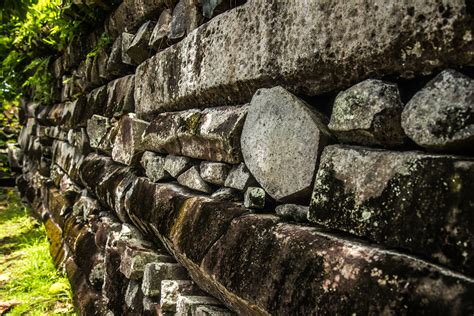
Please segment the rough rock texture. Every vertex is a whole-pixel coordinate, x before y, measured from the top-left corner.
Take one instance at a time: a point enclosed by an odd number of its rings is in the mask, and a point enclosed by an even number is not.
[[[168,172],[172,177],[176,178],[186,170],[190,168],[192,165],[192,161],[190,158],[181,156],[168,155],[165,159],[164,166],[164,170]]]
[[[158,50],[167,46],[168,37],[170,30],[170,26],[172,18],[172,13],[170,9],[165,9],[161,14],[156,25],[155,26],[149,40],[149,46],[157,50]]]
[[[165,157],[156,154],[152,152],[147,151],[142,155],[141,162],[142,167],[145,169],[146,176],[153,181],[159,181],[163,180],[170,179],[170,175],[164,168],[165,161]]]
[[[161,280],[161,293],[160,306],[162,311],[167,312],[176,312],[177,299],[181,296],[198,295],[203,294],[195,284],[193,281],[187,280]]]
[[[263,209],[265,206],[265,201],[266,195],[265,191],[261,188],[257,187],[248,187],[244,195],[244,206],[248,208],[259,209]]]
[[[173,11],[172,17],[170,25],[170,31],[168,37],[173,40],[178,40],[182,38],[188,34],[196,28],[202,23],[202,17],[194,0],[179,0]]]
[[[204,161],[200,165],[200,174],[203,180],[210,183],[223,186],[228,175],[231,167],[224,163],[220,163]]]
[[[474,160],[455,156],[430,155],[419,152],[395,152],[335,145],[326,148],[323,153],[319,170],[316,178],[309,216],[310,220],[331,228],[343,230],[391,247],[404,248],[473,276],[474,272],[473,257],[474,238],[473,223],[473,198]]]
[[[397,85],[378,80],[368,79],[338,94],[335,100],[332,115],[328,127],[338,140],[344,143],[349,143],[365,145],[372,145],[388,147],[399,146],[403,144],[405,136],[401,126],[400,118],[403,108]]]
[[[112,46],[111,50],[106,66],[106,70],[110,75],[120,77],[130,72],[132,67],[129,66],[130,62],[126,63],[122,59],[122,47],[124,39],[127,35],[120,34],[115,40]]]
[[[135,118],[134,115],[129,114],[122,117],[118,125],[118,130],[116,135],[112,152],[112,159],[123,164],[130,165],[136,162],[143,150],[141,143],[141,136],[145,129],[148,127],[149,123]]]
[[[94,115],[87,121],[87,134],[89,138],[90,144],[91,147],[98,150],[106,153],[111,154],[113,142],[115,137],[112,124],[109,118],[98,115]]]
[[[189,279],[187,272],[181,265],[174,263],[150,263],[145,266],[143,279],[142,284],[142,290],[145,295],[153,297],[154,296],[160,296],[161,293],[162,283],[163,280],[185,280]],[[184,282],[192,283],[192,281],[186,281]]]
[[[125,113],[133,112],[135,104],[134,101],[134,75],[130,75],[115,80],[110,82],[107,86],[107,104],[104,112],[95,113],[98,114],[104,115],[109,117],[114,116],[119,116]]]
[[[159,15],[160,12],[168,6],[171,6],[177,1],[173,0],[124,0],[117,8],[107,19],[105,23],[105,28],[108,34],[113,38],[115,38],[125,31],[130,32],[134,32],[139,28],[141,24],[153,17]]]
[[[151,56],[151,51],[148,45],[154,28],[156,23],[152,21],[148,21],[139,28],[128,48],[126,52],[130,59],[133,64],[137,65],[139,64]]]
[[[230,171],[227,177],[225,182],[225,186],[231,188],[243,191],[251,185],[255,183],[255,180],[244,163],[239,164],[234,166]]]
[[[203,16],[209,19],[226,11],[236,6],[244,4],[247,1],[243,0],[230,1],[220,0],[199,0],[200,3],[202,7],[202,12]]]
[[[294,204],[281,204],[283,205],[278,205],[275,209],[275,213],[285,219],[287,219],[298,222],[307,222],[307,216],[309,211],[309,207],[307,206],[298,205]]]
[[[222,306],[222,304],[214,298],[206,296],[178,296],[176,304],[176,315],[199,315],[197,309],[200,308],[210,306]]]
[[[402,126],[408,136],[416,143],[421,146],[431,149],[447,151],[449,150],[460,152],[467,150],[472,152],[474,145],[474,80],[453,70],[445,70],[433,79],[408,102],[402,114]]]
[[[195,166],[193,166],[183,173],[177,178],[178,183],[182,185],[191,189],[206,193],[212,193],[213,189],[204,181],[200,175],[199,167]]]
[[[137,68],[137,77],[141,79],[136,88],[137,113],[142,117],[148,117],[155,113],[213,105],[242,104],[248,101],[258,88],[280,85],[292,92],[314,95],[344,87],[370,76],[393,75],[412,77],[416,74],[427,74],[445,65],[473,65],[473,49],[471,9],[469,0],[460,0],[441,5],[436,1],[415,1],[409,4],[395,0],[385,1],[380,0],[366,5],[339,0],[328,3],[310,1],[302,3],[290,1],[269,5],[267,1],[259,0],[249,2],[213,19],[190,34],[181,42],[151,58]]]
[[[246,105],[239,107],[223,107],[208,109],[201,111],[195,110],[176,112],[163,113],[159,115],[153,120],[143,136],[143,141],[144,145],[147,150],[178,155],[182,155],[205,160],[220,161],[231,163],[237,163],[242,161],[240,149],[240,136],[247,111]]]
[[[279,201],[287,201],[300,198],[309,198],[319,154],[331,138],[326,126],[324,117],[312,109],[304,102],[280,87],[269,89],[260,89],[252,99],[242,133],[241,141],[242,151],[245,163],[254,177],[270,196]]]

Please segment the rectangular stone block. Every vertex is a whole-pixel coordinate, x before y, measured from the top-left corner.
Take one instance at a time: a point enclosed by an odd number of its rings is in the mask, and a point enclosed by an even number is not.
[[[161,292],[162,285],[162,281],[166,280],[184,280],[180,282],[175,281],[176,289],[180,287],[184,287],[191,288],[193,283],[192,281],[188,281],[189,277],[187,273],[186,269],[179,264],[175,263],[151,262],[146,265],[144,271],[142,283],[142,290],[145,295],[152,297],[160,296]]]
[[[324,149],[316,179],[309,214],[309,220],[330,228],[344,231],[390,247],[403,248],[455,269],[474,277],[474,197],[472,193],[474,189],[474,159],[453,156],[429,154],[418,152],[403,152],[387,151],[358,147],[334,145]]]
[[[135,108],[134,95],[134,75],[129,75],[112,81],[107,84],[107,103],[104,111],[95,111],[95,113],[109,117],[117,116],[121,116],[123,114],[133,112]]]
[[[112,160],[128,165],[131,165],[139,161],[139,156],[144,150],[142,143],[142,135],[149,124],[148,122],[135,118],[134,116],[129,114],[122,117],[118,124],[117,134],[115,138],[112,150]]]
[[[439,11],[440,6],[438,1],[414,1],[409,4],[395,0],[358,3],[339,0],[330,2],[310,1],[282,1],[269,5],[268,1],[256,0],[247,3],[213,19],[190,34],[179,43],[163,51],[141,64],[137,69],[137,81],[136,92],[137,112],[141,118],[149,118],[157,113],[203,107],[247,103],[258,88],[280,85],[292,93],[314,95],[347,87],[352,83],[372,76],[395,75],[410,78],[417,74],[426,74],[448,65],[472,65],[474,46],[469,10],[469,0],[461,0],[449,5],[449,17],[445,19]],[[438,31],[438,24],[444,24],[443,32]]]

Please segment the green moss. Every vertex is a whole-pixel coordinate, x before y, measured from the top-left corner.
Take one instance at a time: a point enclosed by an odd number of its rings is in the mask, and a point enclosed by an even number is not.
[[[43,225],[31,216],[31,210],[22,204],[16,192],[9,190],[0,189],[0,297],[0,302],[17,302],[5,315],[74,315],[71,302],[72,296],[68,280],[56,270],[48,251],[49,246]]]

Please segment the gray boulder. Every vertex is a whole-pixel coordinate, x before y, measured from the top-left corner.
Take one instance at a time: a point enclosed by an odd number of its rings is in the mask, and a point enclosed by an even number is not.
[[[165,9],[161,14],[156,25],[155,26],[150,37],[149,46],[156,50],[162,49],[167,46],[168,37],[170,30],[170,26],[172,18],[172,13],[170,9]]]
[[[324,117],[312,109],[304,102],[281,87],[277,87],[270,89],[261,89],[253,96],[242,132],[241,142],[242,152],[245,163],[254,177],[270,196],[279,201],[286,201],[301,198],[309,198],[319,154],[332,137],[326,127]]]
[[[186,170],[190,168],[192,165],[192,161],[189,157],[180,156],[168,155],[165,159],[164,166],[164,170],[168,172],[172,177],[176,178]]]
[[[255,183],[255,180],[250,172],[244,163],[240,163],[240,164],[233,166],[227,177],[224,186],[242,191],[243,191]]]
[[[211,187],[201,178],[200,174],[199,169],[197,166],[193,166],[183,173],[177,178],[178,183],[191,189],[206,193],[212,193],[213,191]]]
[[[402,114],[402,125],[405,132],[414,142],[425,148],[443,151],[455,151],[472,150],[474,146],[474,80],[453,70],[445,70],[433,79],[408,102]]]
[[[210,183],[217,185],[223,186],[231,168],[228,164],[223,163],[203,161],[200,165],[200,174],[203,180]]]
[[[407,249],[412,253],[418,254],[467,274],[474,276],[474,255],[472,251],[474,244],[474,198],[472,193],[474,189],[474,159],[452,156],[427,154],[419,152],[397,152],[347,146],[334,145],[325,148],[315,182],[309,213],[309,220],[332,229],[345,231],[387,246]]]
[[[400,118],[403,107],[400,97],[397,85],[377,80],[370,79],[361,82],[340,93],[336,97],[330,122],[328,126],[330,130],[341,142],[365,145],[372,145],[388,147],[398,146],[403,144],[405,137],[404,133],[401,127]]]
[[[146,176],[155,182],[171,178],[168,172],[164,169],[165,159],[166,158],[152,152],[147,151],[142,155],[141,162],[142,167],[145,169]]]

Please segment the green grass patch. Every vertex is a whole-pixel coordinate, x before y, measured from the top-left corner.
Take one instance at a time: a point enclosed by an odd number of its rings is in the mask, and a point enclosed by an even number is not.
[[[4,315],[73,315],[72,296],[69,283],[66,277],[56,270],[49,252],[49,245],[43,225],[32,216],[32,211],[22,203],[16,191],[0,188],[0,315],[3,315],[1,311],[12,305]]]

